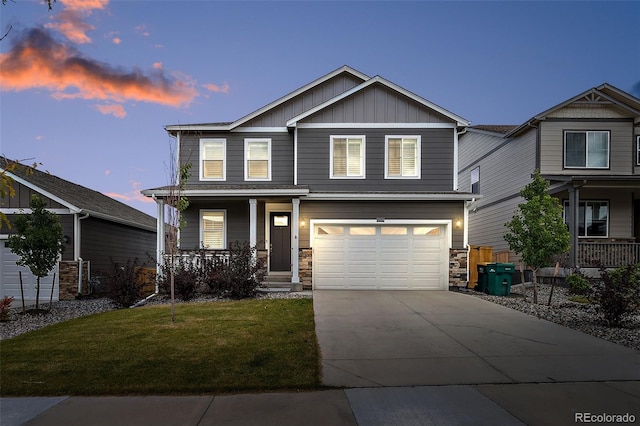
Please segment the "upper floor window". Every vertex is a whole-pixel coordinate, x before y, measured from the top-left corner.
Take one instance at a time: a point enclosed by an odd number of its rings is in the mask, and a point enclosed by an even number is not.
[[[385,178],[420,178],[420,146],[421,136],[386,136],[385,141]]]
[[[330,157],[330,178],[365,178],[365,136],[331,136]]]
[[[480,167],[477,167],[473,169],[472,168],[470,177],[471,187],[471,193],[475,194],[479,194],[480,192]]]
[[[245,180],[271,180],[271,139],[245,139]]]
[[[226,176],[226,166],[225,162],[226,152],[226,139],[200,139],[200,180],[225,180]]]
[[[202,246],[207,249],[226,249],[226,212],[223,210],[203,210],[200,214],[200,239]]]
[[[608,237],[608,201],[581,201],[579,205],[578,219],[579,227],[578,237]],[[569,224],[569,201],[564,201],[564,211],[565,223]]]
[[[640,165],[640,136],[637,136],[637,165]]]
[[[565,142],[564,163],[566,168],[609,168],[609,138],[610,136],[608,131],[565,131]]]

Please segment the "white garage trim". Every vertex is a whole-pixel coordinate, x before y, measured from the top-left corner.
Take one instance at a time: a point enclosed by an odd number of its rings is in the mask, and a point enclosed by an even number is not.
[[[310,219],[310,244],[313,249],[312,280],[314,289],[401,289],[405,290],[420,289],[433,289],[444,290],[448,289],[449,264],[449,250],[452,245],[452,220],[428,220],[384,219]],[[317,236],[316,228],[323,225],[344,227],[344,234],[333,236]],[[420,236],[414,233],[414,226],[433,226],[440,229],[438,236]],[[407,234],[397,235],[384,234],[383,229],[394,226],[406,226]],[[365,226],[370,235],[366,236],[349,233],[353,226]]]

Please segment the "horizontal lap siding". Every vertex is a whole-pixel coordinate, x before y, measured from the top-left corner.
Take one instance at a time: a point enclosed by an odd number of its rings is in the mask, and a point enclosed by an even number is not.
[[[210,202],[198,201],[199,202],[192,201],[185,212],[183,217],[186,222],[186,226],[180,231],[180,248],[184,250],[193,250],[201,248],[200,231],[200,210],[226,210],[226,215],[227,243],[235,241],[249,241],[249,204],[247,200],[234,200],[230,201],[220,200]],[[264,221],[258,213],[258,229],[264,228]],[[262,232],[262,239],[264,239],[264,229]]]
[[[309,185],[311,191],[451,191],[453,186],[453,129],[299,129],[298,134],[298,185]],[[385,155],[385,135],[421,135],[421,179],[384,179]],[[365,165],[366,179],[330,179],[330,135],[366,135]]]
[[[62,226],[62,235],[68,237],[68,242],[64,244],[64,250],[62,254],[62,260],[74,260],[74,249],[73,245],[74,237],[74,214],[61,214],[63,215],[58,215],[58,217]],[[11,235],[15,233],[15,221],[19,215],[13,214],[7,215],[10,226],[3,226],[2,230],[2,234]],[[3,244],[3,240],[0,240],[0,244]]]
[[[90,217],[81,221],[81,259],[91,262],[92,275],[102,275],[113,272],[113,261],[123,265],[129,260],[137,259],[138,263],[154,267],[156,246],[156,233]]]
[[[182,165],[191,163],[190,177],[186,185],[208,183],[213,185],[240,184],[293,185],[293,137],[287,132],[251,132],[243,133],[236,132],[232,133],[221,133],[181,134],[180,161]],[[268,181],[244,181],[244,146],[246,138],[266,138],[271,139],[271,157],[272,161],[271,168],[272,179]],[[199,152],[201,138],[217,138],[226,139],[226,181],[199,181],[200,173],[199,169],[200,165]]]
[[[464,208],[463,202],[349,202],[327,201],[308,201],[302,200],[300,207],[300,217],[305,219],[307,223],[306,228],[300,230],[300,247],[310,247],[310,231],[309,221],[316,219],[333,219],[348,220],[352,219],[373,220],[380,217],[388,219],[423,220],[454,220],[463,218]],[[453,247],[462,247],[463,241],[462,230],[453,229]]]
[[[476,167],[480,167],[480,182],[479,187],[482,197],[472,205],[469,214],[469,245],[492,246],[495,253],[508,250],[508,245],[504,239],[505,223],[510,221],[519,203],[523,201],[519,194],[520,190],[531,181],[531,176],[535,169],[536,155],[536,130],[533,129],[509,140],[499,136],[494,136],[476,132],[470,132],[462,136],[460,143],[460,152],[464,162],[460,174],[460,190],[470,191],[470,172]]]
[[[633,137],[633,125],[631,121],[596,121],[592,122],[578,121],[551,121],[540,123],[541,141],[541,174],[553,174],[557,173],[587,175],[592,174],[609,174],[613,175],[626,174],[633,174],[633,168],[635,156],[635,141]],[[610,131],[610,169],[563,169],[564,153],[564,134],[565,130],[595,130]]]
[[[633,237],[633,210],[632,199],[633,195],[627,189],[596,189],[582,188],[579,193],[581,202],[588,201],[607,201],[609,209],[609,238],[629,238]],[[568,201],[568,192],[557,194],[561,202]]]

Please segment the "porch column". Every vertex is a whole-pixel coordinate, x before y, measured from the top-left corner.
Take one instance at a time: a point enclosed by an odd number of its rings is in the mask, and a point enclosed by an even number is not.
[[[165,231],[164,204],[164,200],[155,198],[157,206],[157,222],[156,226],[157,240],[156,246],[157,246],[156,252],[157,260],[156,265],[157,263],[156,273],[160,275],[162,267],[164,264],[165,240]],[[158,290],[156,287],[156,293]]]
[[[250,213],[250,233],[249,242],[251,247],[256,247],[257,243],[257,199],[249,199]]]
[[[292,291],[301,291],[302,287],[300,283],[299,274],[299,209],[300,199],[295,197],[292,201],[291,240],[292,251],[291,255],[292,265]]]
[[[579,199],[580,201],[579,192],[579,188],[573,187],[569,189],[569,227],[571,248],[570,249],[570,266],[575,267],[579,267],[578,260],[579,246]]]

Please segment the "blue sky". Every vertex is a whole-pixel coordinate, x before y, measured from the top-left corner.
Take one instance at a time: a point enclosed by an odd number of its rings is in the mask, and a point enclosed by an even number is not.
[[[379,75],[477,124],[517,124],[581,92],[605,82],[640,97],[640,2],[506,2],[366,1],[276,2],[76,0],[58,0],[50,11],[38,1],[14,1],[0,7],[0,33],[9,33],[0,43],[0,153],[8,157],[42,163],[40,169],[114,197],[155,216],[155,204],[139,196],[139,190],[168,184],[169,138],[163,127],[168,124],[233,121],[346,64],[368,75]]]

